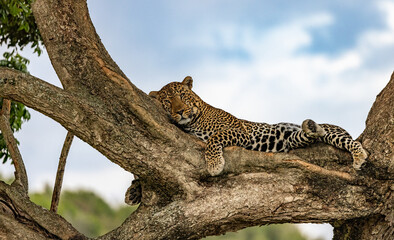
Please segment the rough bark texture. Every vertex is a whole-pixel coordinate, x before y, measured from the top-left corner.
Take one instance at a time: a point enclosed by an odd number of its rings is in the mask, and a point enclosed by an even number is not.
[[[96,33],[89,17],[85,0],[35,0],[33,11],[51,61],[63,85],[63,90],[32,76],[4,68],[0,69],[0,96],[20,102],[50,117],[61,124],[72,134],[82,139],[124,169],[140,177],[143,190],[143,203],[121,226],[98,239],[197,239],[210,235],[216,235],[250,226],[274,223],[294,222],[334,223],[336,239],[349,239],[353,236],[361,237],[355,239],[372,239],[372,235],[381,239],[387,239],[393,231],[393,131],[394,119],[393,114],[394,78],[378,97],[367,120],[367,126],[360,139],[370,153],[369,162],[358,172],[351,168],[351,154],[323,144],[285,154],[255,152],[235,147],[225,149],[226,165],[223,176],[209,177],[205,169],[203,158],[204,144],[184,133],[168,122],[160,106],[132,84],[109,56]],[[5,236],[9,239],[81,239],[85,238],[61,217],[32,203],[18,186],[9,186],[0,182],[0,238]]]
[[[366,124],[366,128],[360,138],[363,145],[371,154],[369,157],[367,165],[360,174],[391,183],[390,189],[382,193],[382,200],[379,207],[379,211],[372,215],[364,218],[353,219],[345,221],[336,221],[334,224],[335,228],[334,235],[334,240],[357,239],[394,239],[394,187],[393,183],[394,173],[394,84],[394,73],[387,86],[381,91],[371,109],[367,118]]]

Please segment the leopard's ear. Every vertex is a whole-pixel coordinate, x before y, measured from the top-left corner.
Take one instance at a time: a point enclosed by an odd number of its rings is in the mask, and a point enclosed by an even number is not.
[[[149,94],[150,97],[157,99],[159,95],[158,93],[160,92],[156,91],[151,91]]]
[[[186,85],[190,90],[192,89],[193,85],[193,81],[192,77],[188,76],[187,77],[186,76],[182,82],[182,84]]]

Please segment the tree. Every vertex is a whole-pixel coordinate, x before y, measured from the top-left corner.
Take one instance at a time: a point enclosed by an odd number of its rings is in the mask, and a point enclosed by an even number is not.
[[[224,174],[218,177],[209,177],[204,167],[203,154],[204,145],[169,123],[161,107],[143,92],[133,85],[110,57],[97,35],[89,17],[85,0],[36,0],[32,5],[34,16],[52,63],[63,86],[59,88],[28,74],[5,68],[0,69],[0,97],[20,102],[50,117],[103,154],[109,159],[126,170],[139,176],[143,191],[143,201],[136,212],[130,215],[122,225],[98,239],[198,239],[205,236],[220,234],[250,226],[274,223],[298,222],[330,223],[334,225],[334,239],[388,239],[394,234],[393,189],[394,75],[376,100],[368,116],[365,132],[358,138],[371,155],[362,171],[357,172],[351,168],[351,156],[346,152],[321,144],[305,149],[299,149],[288,153],[274,154],[250,151],[235,147],[225,149],[226,166]],[[87,239],[55,212],[48,211],[30,202],[27,193],[27,181],[16,181],[10,185],[0,182],[0,236],[5,236],[9,239]],[[21,179],[27,179],[22,164],[15,164]]]
[[[4,59],[0,59],[0,66],[12,68],[23,72],[27,73],[27,65],[30,61],[19,54],[18,50],[23,48],[29,44],[34,48],[34,52],[40,55],[42,51],[40,45],[42,40],[35,22],[30,6],[31,0],[13,0],[11,1],[0,1],[0,45],[6,44],[7,48],[11,48],[12,52],[5,52],[3,55]],[[14,132],[20,130],[23,121],[30,119],[30,114],[22,103],[12,102],[10,104],[10,119],[11,130]],[[0,160],[3,159],[3,164],[11,157],[2,134],[0,134]],[[3,105],[2,99],[0,99],[0,106]]]

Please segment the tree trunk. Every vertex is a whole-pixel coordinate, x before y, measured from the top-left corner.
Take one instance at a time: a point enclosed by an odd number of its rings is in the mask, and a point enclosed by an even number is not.
[[[218,177],[209,177],[205,169],[203,157],[204,144],[170,124],[160,106],[132,84],[111,58],[100,41],[90,20],[85,0],[36,0],[33,5],[33,12],[52,63],[63,86],[61,89],[32,76],[9,69],[0,68],[0,97],[18,101],[48,116],[61,124],[72,134],[82,139],[124,169],[139,176],[143,190],[142,203],[136,212],[130,215],[122,225],[99,239],[198,239],[210,235],[216,235],[256,225],[291,222],[334,223],[336,239],[349,239],[353,236],[361,236],[365,240],[377,235],[383,239],[393,233],[393,151],[394,121],[393,112],[394,81],[393,76],[385,89],[378,97],[368,117],[366,129],[360,139],[370,154],[367,164],[357,173],[351,166],[352,159],[349,153],[321,144],[287,153],[266,153],[250,151],[236,147],[227,148],[224,152],[226,163],[224,174]],[[61,217],[32,203],[19,185],[6,185],[0,181],[0,238],[4,236],[8,239],[86,239]]]
[[[388,180],[388,182],[393,182],[394,168],[394,156],[393,152],[394,148],[394,73],[390,81],[383,91],[378,96],[369,113],[366,123],[366,128],[360,138],[363,144],[371,153],[368,160],[368,164],[364,171],[365,175],[373,176],[374,179]],[[377,213],[367,217],[334,222],[334,240],[367,239],[394,239],[394,185],[391,185],[391,188],[384,194],[380,209]]]

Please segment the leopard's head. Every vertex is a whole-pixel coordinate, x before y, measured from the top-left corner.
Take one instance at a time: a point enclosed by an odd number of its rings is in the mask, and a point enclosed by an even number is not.
[[[160,101],[163,107],[170,117],[174,122],[180,125],[186,125],[192,121],[199,113],[199,108],[201,103],[201,99],[192,91],[193,80],[189,75],[181,82],[172,82],[166,85],[159,91],[153,91],[148,94],[152,97]]]

